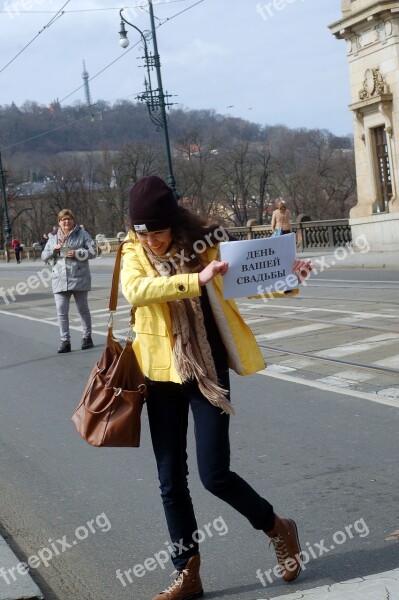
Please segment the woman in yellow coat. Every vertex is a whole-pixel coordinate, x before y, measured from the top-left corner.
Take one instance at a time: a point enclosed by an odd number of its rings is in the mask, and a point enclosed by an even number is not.
[[[264,361],[252,332],[244,322],[234,301],[222,299],[222,278],[228,269],[228,264],[218,260],[218,243],[225,238],[225,231],[216,225],[208,226],[204,220],[178,205],[171,189],[159,177],[149,176],[138,181],[130,191],[129,207],[132,229],[128,236],[132,243],[124,245],[121,277],[123,294],[136,309],[134,348],[150,389],[147,405],[153,447],[157,464],[162,499],[171,541],[171,557],[176,569],[176,577],[173,583],[152,600],[190,600],[204,595],[199,572],[200,558],[196,533],[198,528],[187,483],[187,465],[186,442],[189,407],[194,417],[198,468],[201,480],[206,489],[229,504],[249,520],[252,527],[267,534],[274,545],[283,578],[288,581],[295,579],[301,570],[299,541],[295,521],[276,516],[271,504],[235,473],[230,470],[229,420],[234,411],[230,401],[229,367],[242,376],[264,369]],[[311,266],[303,261],[295,261],[294,273]]]

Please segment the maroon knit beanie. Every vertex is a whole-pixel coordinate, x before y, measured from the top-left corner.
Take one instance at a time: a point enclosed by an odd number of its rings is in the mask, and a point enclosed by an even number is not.
[[[138,233],[165,229],[171,226],[176,220],[179,208],[172,189],[160,178],[156,176],[147,176],[137,181],[130,191],[129,198],[129,213],[133,229]]]

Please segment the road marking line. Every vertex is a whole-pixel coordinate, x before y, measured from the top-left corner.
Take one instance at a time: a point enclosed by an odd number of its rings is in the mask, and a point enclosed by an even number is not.
[[[399,408],[399,399],[387,398],[382,397],[381,392],[379,396],[348,389],[345,390],[337,388],[315,381],[308,381],[301,378],[275,372],[273,373],[270,369],[266,369],[259,372],[259,374],[297,383],[311,387],[355,397],[372,401],[376,403]],[[58,323],[44,320],[26,315],[18,314],[8,311],[0,310],[0,314],[11,316],[43,324],[43,323],[58,327]],[[100,336],[107,337],[108,333],[107,331],[101,331],[93,329],[92,333]],[[72,326],[69,329],[81,332],[83,328]],[[116,330],[115,333],[121,333],[125,330]]]
[[[367,338],[358,342],[354,343],[353,342],[345,344],[314,353],[315,356],[330,358],[341,358],[349,355],[376,349],[380,347],[392,344],[399,341],[399,334],[381,334]]]
[[[271,372],[269,369],[265,369],[259,372],[260,375],[267,376],[303,385],[310,387],[343,395],[355,397],[371,401],[376,403],[399,408],[399,399],[397,400],[379,395],[348,389],[338,388],[321,383],[317,380],[307,380],[302,378],[284,374]]]
[[[349,387],[355,383],[361,383],[373,378],[376,375],[372,374],[366,374],[363,372],[348,370],[337,373],[318,379],[319,382],[329,385],[336,385],[340,387]]]
[[[386,397],[391,397],[389,398],[399,399],[399,389],[395,388],[386,388],[381,390],[380,390],[376,393]]]
[[[318,308],[314,307],[296,306],[290,306],[288,310],[305,313],[312,312],[321,312],[350,315],[357,318],[362,319],[371,319],[380,318],[397,319],[397,315],[382,314],[357,311],[352,311],[336,309]],[[260,303],[258,304],[245,304],[246,310],[263,308],[264,304]],[[287,305],[282,305],[273,303],[268,305],[268,309],[278,308],[279,309],[281,308],[287,310]]]
[[[245,319],[246,324],[248,324],[248,325],[267,321],[272,320],[272,317],[260,317],[262,318],[249,319]]]
[[[397,354],[375,362],[373,363],[374,365],[397,369],[399,370],[399,355]]]
[[[0,310],[0,314],[5,314],[5,315],[19,318],[36,322],[43,324],[47,324],[52,325],[58,327],[58,322],[55,322],[26,315],[18,314],[7,311]],[[106,337],[109,333],[106,331],[100,331],[93,328],[92,333]],[[70,325],[70,329],[73,330],[82,332],[82,327],[78,327]]]
[[[268,340],[284,338],[319,330],[327,329],[331,329],[336,325],[332,324],[311,324],[313,325],[301,326],[277,331],[277,332],[266,334],[260,334],[255,336],[257,340]]]

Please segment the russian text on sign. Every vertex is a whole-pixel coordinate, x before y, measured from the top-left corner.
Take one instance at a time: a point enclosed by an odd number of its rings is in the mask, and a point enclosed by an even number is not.
[[[268,290],[281,292],[288,291],[298,286],[298,280],[292,273],[292,266],[295,259],[295,234],[288,234],[283,236],[264,239],[224,242],[220,243],[221,260],[230,264],[227,272],[223,279],[223,292],[225,299],[259,295],[259,283],[268,282]],[[262,260],[259,258],[267,258]]]

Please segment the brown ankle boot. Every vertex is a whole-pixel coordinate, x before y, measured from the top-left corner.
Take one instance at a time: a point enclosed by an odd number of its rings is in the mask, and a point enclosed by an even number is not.
[[[283,519],[277,516],[273,530],[264,533],[272,539],[270,543],[274,546],[279,566],[280,564],[282,578],[287,582],[291,582],[297,578],[301,571],[301,559],[300,555],[301,551],[296,524],[292,519]]]
[[[190,558],[187,564],[182,570],[176,571],[177,575],[173,583],[165,590],[154,597],[153,600],[193,600],[203,596],[203,590],[199,572],[200,568],[200,554],[198,553]]]

